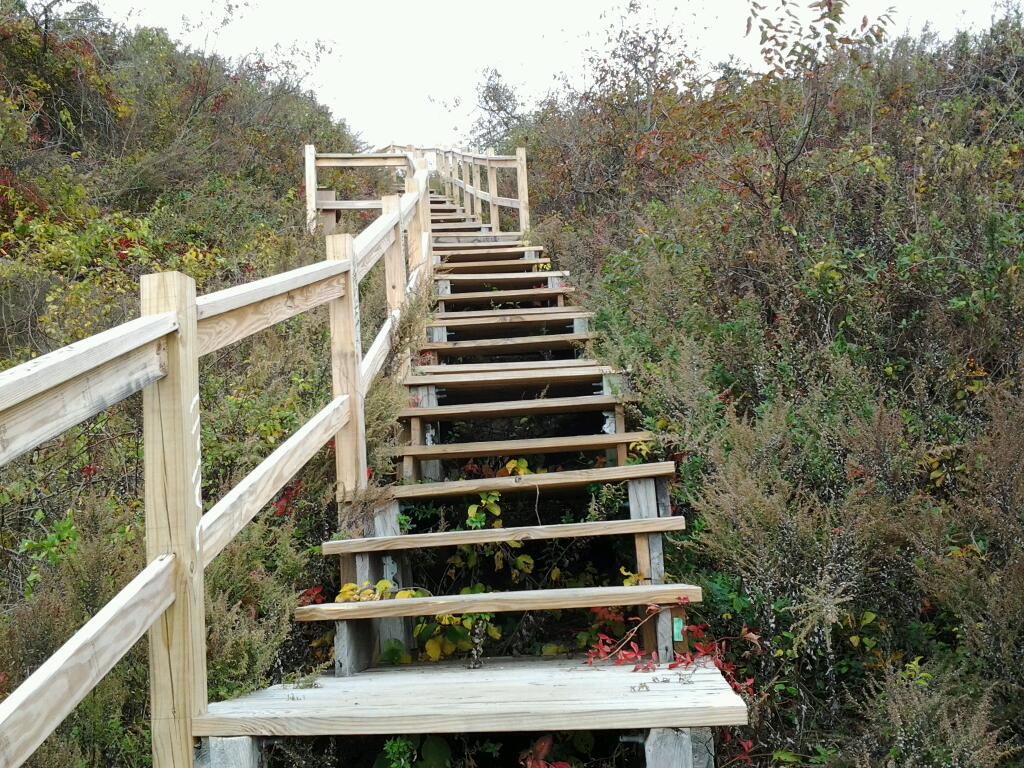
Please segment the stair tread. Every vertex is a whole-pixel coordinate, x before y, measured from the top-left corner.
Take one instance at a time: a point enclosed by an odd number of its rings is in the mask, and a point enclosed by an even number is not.
[[[480,441],[472,442],[398,446],[393,455],[425,458],[454,459],[487,456],[514,456],[534,454],[598,450],[626,443],[651,440],[654,434],[646,431],[605,433],[538,438],[519,440]]]
[[[654,463],[554,472],[522,476],[434,482],[392,486],[389,491],[394,499],[402,500],[465,496],[490,491],[497,491],[501,493],[528,492],[536,493],[543,489],[556,490],[602,483],[616,483],[629,480],[675,476],[675,466],[673,462],[658,462]]]
[[[297,607],[294,616],[297,621],[332,621],[356,619],[420,616],[432,616],[463,613],[504,612],[658,604],[671,605],[683,600],[693,603],[701,602],[702,594],[700,586],[684,584],[661,584],[653,585],[545,589],[407,598],[359,602],[329,603]]]
[[[482,270],[496,268],[523,267],[526,272],[530,268],[551,264],[550,258],[517,259],[475,261],[457,261],[451,262],[447,261],[437,265],[435,272],[441,271],[446,273],[453,270],[477,269]]]
[[[530,288],[518,290],[492,290],[446,294],[438,297],[438,300],[448,303],[470,301],[481,301],[490,300],[504,303],[512,301],[549,300],[553,299],[560,295],[575,293],[575,287],[565,285],[552,288]]]
[[[586,358],[570,358],[564,359],[537,361],[492,362],[476,363],[456,363],[416,365],[411,372],[416,375],[425,375],[459,373],[535,370],[539,368],[552,369],[591,367],[601,366],[598,361]]]
[[[614,373],[616,369],[606,366],[584,366],[559,369],[546,368],[539,366],[534,368],[512,371],[476,372],[434,373],[423,375],[410,373],[403,382],[407,386],[419,386],[430,385],[451,387],[456,386],[477,386],[531,384],[549,384],[581,382],[590,380],[600,381],[603,376]]]
[[[398,414],[398,418],[424,418],[432,420],[455,420],[476,418],[503,417],[558,412],[571,413],[610,410],[623,401],[621,398],[609,395],[592,395],[594,396],[539,398],[460,404],[402,409]]]
[[[499,272],[477,275],[478,274],[466,275],[451,275],[447,274],[435,276],[435,280],[442,280],[456,283],[497,281],[498,282],[519,281],[542,278],[555,277],[568,277],[568,272],[557,270],[551,270],[537,273]]]
[[[512,541],[525,541],[633,534],[651,534],[685,530],[685,517],[669,517],[647,518],[500,528],[491,528],[476,530],[435,532],[330,541],[322,543],[321,552],[325,555],[335,555],[371,552],[384,552],[427,547],[442,547]]]
[[[461,351],[468,351],[480,354],[488,350],[507,351],[523,351],[555,348],[578,345],[597,337],[597,333],[587,332],[583,333],[539,334],[530,336],[464,340],[458,341],[432,342],[424,344],[420,349],[425,352],[436,352],[455,353]]]
[[[438,327],[453,328],[470,326],[511,325],[515,326],[535,324],[560,323],[567,323],[577,319],[589,319],[594,317],[594,313],[582,310],[565,311],[561,308],[555,307],[544,313],[514,314],[498,312],[483,316],[457,317],[458,313],[447,313],[439,320],[437,315],[427,323],[428,327]]]
[[[486,658],[483,668],[467,670],[465,660],[374,668],[348,677],[320,676],[310,688],[281,683],[228,701],[210,703],[208,712],[192,719],[195,736],[297,736],[451,732],[454,725],[461,732],[488,733],[513,728],[529,731],[672,728],[746,724],[747,716],[744,700],[734,691],[717,668],[702,662],[684,670],[685,684],[676,683],[676,672],[667,673],[673,684],[649,684],[647,690],[638,690],[638,676],[631,665],[585,664],[582,658]]]
[[[593,312],[586,310],[581,306],[573,305],[568,305],[557,307],[543,307],[511,309],[499,309],[479,310],[433,313],[431,322],[442,324],[440,320],[472,318],[496,318],[520,316],[552,314],[572,314],[581,313],[593,316]]]

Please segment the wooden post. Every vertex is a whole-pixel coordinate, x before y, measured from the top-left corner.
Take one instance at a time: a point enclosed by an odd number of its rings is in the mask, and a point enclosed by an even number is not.
[[[496,199],[498,194],[497,173],[497,167],[488,161],[487,167],[488,193],[490,197],[489,208],[489,222],[491,226],[491,231],[496,233],[501,231],[500,226],[500,211]],[[493,156],[494,152],[492,148],[488,153]]]
[[[400,205],[400,197],[396,195],[382,197],[382,215],[386,216],[390,214],[397,213],[399,217],[394,229],[395,241],[384,254],[385,284],[387,303],[389,311],[400,310],[404,303],[406,282],[406,263],[402,245],[402,229]]]
[[[531,226],[529,204],[526,152],[525,148],[519,147],[516,151],[516,170],[519,206],[519,228],[521,233],[525,234]]]
[[[205,740],[196,764],[202,768],[260,768],[262,761],[260,740],[254,737],[241,736],[239,737],[211,737]]]
[[[315,232],[317,221],[317,213],[316,198],[317,184],[316,161],[316,151],[314,145],[308,144],[304,148],[305,201],[306,205],[307,228],[310,233]]]
[[[462,175],[464,199],[464,211],[467,218],[471,217],[475,211],[475,202],[473,196],[468,192],[471,185],[471,180],[470,161],[464,158],[462,166]]]
[[[344,296],[329,303],[331,337],[332,381],[334,398],[344,394],[349,395],[350,419],[335,439],[335,450],[337,473],[337,498],[340,504],[348,497],[367,486],[367,466],[363,402],[365,394],[362,390],[359,370],[362,353],[358,289],[354,266],[343,275]],[[326,237],[327,260],[353,260],[353,237],[349,234],[337,234]]]
[[[420,242],[419,246],[421,263],[424,267],[424,272],[419,279],[425,282],[420,285],[429,285],[433,274],[433,256],[431,230],[430,199],[429,183],[424,185],[424,190],[420,200],[418,213],[420,222],[419,231]],[[417,161],[417,173],[428,174],[426,158],[421,157]]]
[[[475,159],[471,166],[471,174],[474,191],[474,206],[476,214],[482,226],[482,202],[478,197],[480,189],[480,165]]]
[[[207,712],[203,565],[197,555],[196,529],[202,514],[196,294],[193,279],[175,271],[142,276],[141,283],[141,315],[177,312],[179,332],[166,337],[166,377],[144,388],[143,403],[146,553],[148,561],[173,552],[177,563],[174,583],[175,601],[149,631],[149,656],[153,765],[157,768],[177,768],[193,766],[192,718]]]

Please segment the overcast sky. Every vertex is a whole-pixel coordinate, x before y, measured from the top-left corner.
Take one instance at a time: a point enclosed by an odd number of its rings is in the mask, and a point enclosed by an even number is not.
[[[217,0],[217,11],[210,11],[210,0],[98,0],[98,5],[111,18],[131,24],[165,27],[173,37],[194,47],[232,57],[296,46],[311,50],[318,40],[330,49],[311,70],[306,85],[372,146],[393,142],[426,145],[459,143],[474,119],[475,89],[484,67],[495,67],[529,100],[545,94],[563,72],[577,81],[584,76],[586,50],[603,45],[606,31],[621,18],[625,0],[518,0],[510,4],[462,0],[432,3],[415,0],[372,1],[251,0],[234,10],[230,24],[220,26],[225,0]],[[744,37],[748,5],[746,0],[644,0],[642,16],[673,26],[702,60],[714,65],[732,55],[751,63],[758,61],[757,39]],[[873,17],[891,7],[895,8],[893,32],[918,31],[927,22],[944,38],[962,28],[977,29],[986,25],[992,16],[993,0],[851,0],[848,18]]]

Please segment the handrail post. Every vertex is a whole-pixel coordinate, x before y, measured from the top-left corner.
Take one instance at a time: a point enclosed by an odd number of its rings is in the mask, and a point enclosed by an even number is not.
[[[420,285],[429,285],[432,277],[433,265],[430,206],[430,194],[429,177],[424,183],[418,207],[419,227],[418,226],[419,238],[418,250],[419,254],[419,266],[423,266],[425,273],[419,278],[424,282]],[[425,157],[420,157],[417,161],[417,173],[428,174],[427,162]]]
[[[400,197],[396,195],[390,195],[382,197],[382,215],[387,216],[394,213],[398,215],[398,220],[395,225],[394,230],[395,239],[393,244],[389,246],[384,255],[385,281],[386,297],[389,312],[400,310],[404,302],[407,276],[406,261],[402,246],[402,226]]]
[[[476,213],[482,222],[482,202],[479,197],[480,191],[480,165],[478,161],[474,159],[471,166],[471,175],[473,187],[474,207]]]
[[[486,170],[487,168],[488,193],[490,198],[489,205],[489,218],[492,232],[497,233],[501,232],[500,225],[500,212],[499,207],[496,201],[498,193],[497,172],[497,166],[490,161],[487,161]],[[487,151],[488,155],[493,156],[494,152],[493,148]]]
[[[329,308],[333,397],[349,395],[349,420],[335,438],[335,456],[337,472],[337,499],[340,505],[367,485],[367,460],[365,444],[364,397],[360,375],[362,352],[359,300],[352,235],[347,233],[326,236],[327,260],[349,260],[353,265],[342,277],[344,295],[330,302]]]
[[[528,185],[527,172],[526,149],[522,147],[516,148],[516,171],[519,206],[519,224],[520,232],[524,234],[530,229],[530,219]]]
[[[305,188],[306,216],[307,230],[311,233],[315,232],[317,220],[317,183],[316,160],[316,150],[314,145],[308,143],[304,148],[304,166]]]
[[[473,215],[473,202],[472,197],[469,193],[470,181],[469,161],[463,155],[461,169],[461,180],[463,185],[462,189],[463,195],[463,207],[465,215],[468,217]]]
[[[174,602],[149,631],[149,657],[153,764],[155,768],[179,768],[193,765],[192,718],[207,712],[206,648],[203,564],[198,560],[197,527],[202,514],[196,293],[193,279],[178,272],[165,272],[141,277],[141,314],[150,315],[176,311],[180,330],[165,338],[166,376],[143,390],[143,405],[146,551],[149,562],[166,553],[175,555]]]

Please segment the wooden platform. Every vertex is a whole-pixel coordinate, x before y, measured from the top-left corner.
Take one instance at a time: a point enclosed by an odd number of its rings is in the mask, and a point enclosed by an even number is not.
[[[649,673],[632,672],[632,666],[587,665],[581,659],[488,659],[482,669],[469,670],[460,662],[373,669],[348,677],[318,677],[314,687],[274,686],[231,701],[211,703],[208,714],[192,719],[195,736],[291,736],[512,731],[535,731],[738,725],[747,723],[746,706],[713,666],[696,665],[690,669]]]

